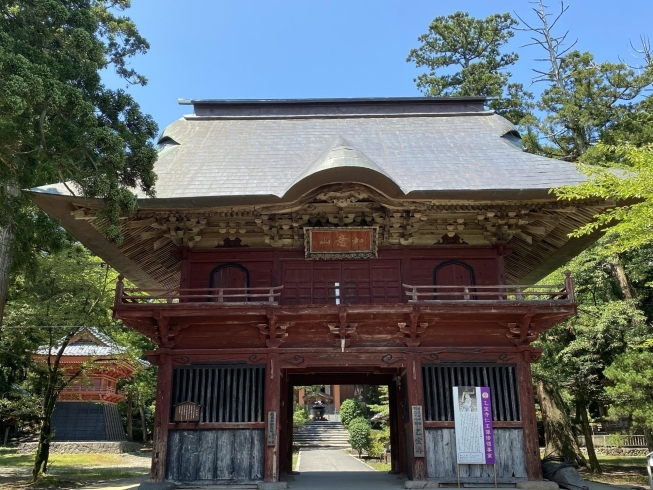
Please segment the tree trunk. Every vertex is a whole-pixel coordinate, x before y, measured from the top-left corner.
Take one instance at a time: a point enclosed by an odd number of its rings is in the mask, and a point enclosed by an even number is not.
[[[649,451],[653,451],[653,431],[649,428],[644,428],[644,433],[648,450]]]
[[[578,400],[578,408],[580,415],[586,448],[588,453],[589,462],[591,471],[601,474],[602,470],[596,454],[593,442],[593,436],[589,420],[586,400],[581,395]]]
[[[11,264],[12,261],[11,250],[14,238],[14,230],[10,227],[0,227],[0,328],[3,324],[4,310],[6,302],[8,290]]]
[[[128,441],[133,442],[133,406],[132,395],[130,391],[127,392],[126,409],[127,412],[126,417],[126,436]]]
[[[51,417],[58,397],[50,385],[46,391],[44,402],[44,413],[39,434],[39,438],[32,475],[33,481],[37,481],[40,475],[47,473],[50,448],[50,441],[52,436],[51,429]]]
[[[142,400],[139,401],[139,406],[140,416],[142,428],[142,437],[143,443],[147,443],[148,441],[148,437],[147,426],[145,416],[144,404]]]
[[[624,267],[619,256],[616,254],[613,256],[615,260],[613,264],[614,275],[618,282],[624,299],[628,300],[633,298],[632,294],[632,290]]]
[[[554,386],[548,383],[542,381],[538,381],[537,386],[537,394],[541,410],[544,427],[546,446],[545,451],[545,455],[552,455],[564,457],[580,466],[587,466],[586,460],[579,447],[568,417],[560,394]]]

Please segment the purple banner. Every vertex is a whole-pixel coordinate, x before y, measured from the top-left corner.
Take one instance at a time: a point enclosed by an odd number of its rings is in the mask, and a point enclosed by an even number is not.
[[[480,387],[483,430],[485,461],[486,464],[495,464],[492,415],[490,388],[488,387]]]

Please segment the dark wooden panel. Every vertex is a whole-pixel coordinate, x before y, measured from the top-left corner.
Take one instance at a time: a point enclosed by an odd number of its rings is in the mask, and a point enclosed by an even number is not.
[[[521,417],[518,393],[518,388],[514,365],[503,364],[495,365],[459,364],[461,365],[426,365],[422,366],[424,386],[425,420],[430,421],[454,421],[453,408],[455,402],[452,397],[452,386],[486,386],[490,388],[493,420],[510,422],[521,421]]]
[[[265,367],[254,365],[222,365],[206,366],[199,365],[195,366],[183,366],[174,368],[172,374],[173,380],[171,401],[172,407],[180,403],[191,402],[199,404],[200,408],[200,423],[224,423],[263,422],[263,397],[265,377]]]
[[[232,430],[170,430],[168,439],[167,480],[182,483],[198,483],[207,484],[252,482],[262,480],[264,467],[263,454],[264,429],[236,429]]]
[[[499,483],[509,483],[527,479],[523,434],[522,429],[494,429],[495,452],[497,479]],[[430,479],[435,479],[441,482],[452,483],[457,481],[456,466],[456,446],[454,429],[426,429],[427,473]],[[494,468],[490,465],[460,465],[460,480],[464,483],[494,483]]]

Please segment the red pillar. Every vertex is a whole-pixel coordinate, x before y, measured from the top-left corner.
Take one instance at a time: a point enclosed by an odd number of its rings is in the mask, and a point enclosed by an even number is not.
[[[168,425],[170,409],[170,400],[172,373],[172,367],[171,356],[167,353],[161,353],[149,359],[158,365],[157,386],[157,393],[154,422],[153,439],[153,453],[151,471],[151,479],[155,482],[164,482],[166,475],[167,445],[168,433]]]
[[[275,482],[279,480],[279,425],[280,420],[281,372],[279,368],[279,354],[269,354],[268,359],[266,373],[265,404],[266,420],[265,445],[265,469],[264,480],[267,482]],[[274,426],[271,425],[272,421]]]
[[[518,357],[517,370],[517,374],[519,394],[523,427],[524,447],[527,469],[527,475],[529,480],[543,480],[540,455],[535,406],[531,368],[530,364],[532,360],[533,351],[529,348],[522,352],[521,358]]]

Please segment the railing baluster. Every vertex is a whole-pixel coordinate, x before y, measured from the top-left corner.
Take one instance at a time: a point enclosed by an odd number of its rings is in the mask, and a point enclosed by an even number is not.
[[[466,285],[464,288],[464,300],[470,300],[469,289]]]
[[[224,291],[223,289],[219,289],[218,292],[218,303],[224,303]]]
[[[274,288],[271,287],[269,290],[269,296],[268,301],[269,303],[273,303],[274,301],[274,296],[273,292]]]

